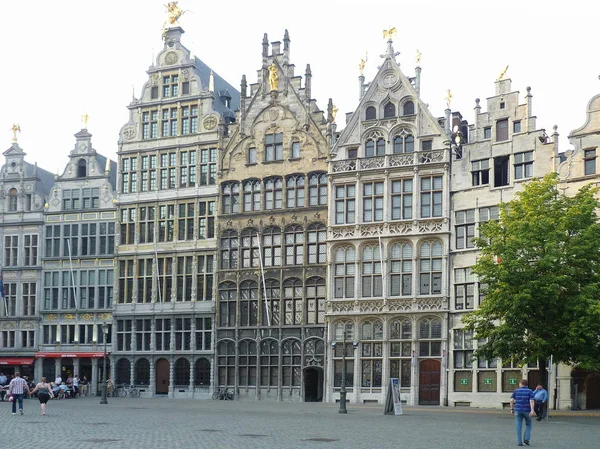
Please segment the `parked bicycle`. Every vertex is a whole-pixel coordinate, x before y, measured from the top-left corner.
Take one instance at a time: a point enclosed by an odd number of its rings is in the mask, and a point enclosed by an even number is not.
[[[213,400],[229,400],[231,401],[236,399],[236,395],[233,388],[220,387],[216,390],[215,390],[212,396]]]
[[[123,384],[118,386],[117,393],[117,397],[121,397],[121,398],[125,397],[136,398],[140,397],[140,390],[133,385]]]

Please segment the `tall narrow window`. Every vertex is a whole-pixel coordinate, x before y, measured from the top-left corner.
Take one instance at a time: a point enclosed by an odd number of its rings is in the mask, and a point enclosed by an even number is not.
[[[302,265],[304,262],[304,232],[302,227],[298,225],[291,225],[285,228],[285,239],[286,265]]]
[[[273,210],[282,209],[283,203],[283,183],[282,178],[278,177],[277,178],[273,178],[265,180],[265,186],[264,199],[265,197],[264,206],[265,210]]]
[[[200,150],[200,176],[199,185],[215,185],[216,183],[217,152],[217,148],[204,148]]]
[[[391,220],[403,220],[412,219],[413,215],[412,213],[413,205],[413,179],[406,179],[402,180],[393,180],[391,183]]]
[[[296,142],[292,142],[291,153],[291,155],[290,155],[292,159],[296,159],[300,158],[300,151],[301,145],[300,147],[300,142],[294,141]]]
[[[354,298],[355,272],[356,274],[355,257],[355,251],[354,247],[343,247],[337,249],[335,253],[334,270],[334,283],[335,289],[334,294],[335,298]]]
[[[233,269],[237,268],[238,264],[238,245],[239,245],[237,232],[233,230],[226,230],[223,234],[220,240],[220,244],[221,266],[222,269]]]
[[[412,259],[413,253],[412,246],[407,242],[403,243],[394,243],[391,248],[390,255],[391,257],[390,261],[391,265],[390,270],[390,296],[410,296],[412,293],[412,279],[413,263]]]
[[[394,377],[400,379],[400,387],[411,387],[412,357],[412,349],[411,345],[412,333],[412,325],[410,320],[404,318],[393,320],[390,324],[389,344],[390,368],[390,377]]]
[[[280,306],[281,294],[281,290],[279,281],[274,279],[267,279],[265,282],[266,292],[263,288],[262,314],[262,326],[268,326],[270,321],[271,325],[276,326],[280,324],[281,320],[281,311]]]
[[[298,325],[302,324],[302,315],[303,317],[302,309],[303,287],[302,280],[295,278],[285,279],[283,284],[284,318],[284,325]]]
[[[503,141],[508,140],[508,119],[504,119],[502,120],[498,120],[496,123],[496,141]]]
[[[383,182],[371,182],[363,184],[363,222],[375,222],[383,220]]]
[[[82,158],[78,162],[77,173],[77,177],[80,178],[86,177],[87,173],[87,167],[86,160]]]
[[[237,288],[235,283],[231,282],[225,282],[219,285],[219,325],[222,327],[234,327],[236,324]]]
[[[314,173],[309,176],[309,206],[327,205],[327,174],[323,173]]]
[[[281,229],[278,227],[269,227],[263,231],[263,237],[262,235],[263,242],[262,246],[263,254],[263,265],[266,267],[281,266],[282,258],[282,248]]]
[[[533,151],[527,151],[529,152],[518,153],[514,155],[514,161],[515,179],[519,179],[530,178],[533,176]]]
[[[305,193],[305,179],[303,175],[292,175],[287,177],[286,182],[286,204],[287,208],[293,208],[304,207]]]
[[[318,263],[321,264],[326,262],[326,226],[318,222],[318,224],[311,224],[308,229],[307,238],[307,242],[308,264]]]
[[[249,228],[242,231],[241,242],[242,268],[255,268],[259,267],[259,255],[260,257],[259,249],[258,234],[256,229],[252,228]]]
[[[240,190],[238,182],[233,182],[231,183],[224,183],[222,187],[222,205],[224,214],[231,214],[240,212],[239,207],[239,200]]]
[[[384,118],[386,118],[395,117],[396,113],[396,109],[394,104],[390,102],[388,102],[384,107]]]
[[[455,280],[454,278],[455,290],[455,310],[470,310],[474,308],[475,288],[476,277],[471,268],[459,268],[454,270]]]
[[[365,120],[372,120],[376,119],[376,108],[372,106],[370,106],[366,108],[365,113]]]
[[[420,295],[441,294],[442,272],[442,243],[437,240],[431,241],[425,242],[421,245],[420,252],[419,266],[420,268]]]
[[[356,189],[355,185],[350,184],[350,185],[335,186],[335,224],[350,224],[355,223],[355,197]]]
[[[8,208],[9,212],[15,212],[17,211],[18,199],[18,193],[16,189],[14,188],[9,189]]]
[[[248,149],[248,158],[247,163],[252,165],[257,163],[257,149],[254,147],[252,147]]]
[[[382,384],[383,364],[383,323],[379,320],[364,322],[361,327],[360,353],[361,357],[361,388],[381,388]]]
[[[380,297],[383,295],[382,286],[382,270],[380,246],[378,245],[368,245],[364,247],[362,257],[362,297]]]
[[[485,160],[474,161],[471,163],[472,185],[474,186],[485,185],[489,184],[489,159],[483,159]]]
[[[218,343],[217,350],[217,381],[219,386],[227,386],[234,385],[236,381],[236,364],[235,362],[236,358],[235,353],[236,355],[235,344],[231,341],[222,341]]]
[[[238,385],[245,387],[250,386],[256,386],[257,349],[255,341],[248,340],[244,340],[239,343],[238,360]]]
[[[475,233],[475,209],[469,209],[455,212],[456,223],[455,230],[456,239],[455,244],[457,249],[474,248],[473,240]]]
[[[256,326],[258,321],[258,285],[256,281],[243,281],[240,285],[240,321],[239,325],[243,327],[250,326]]]
[[[498,187],[505,186],[509,185],[509,156],[500,156],[494,158],[494,187]]]
[[[435,176],[433,177],[423,177],[420,184],[421,190],[420,194],[421,204],[421,218],[442,217],[442,200],[443,176]]]
[[[259,180],[248,180],[243,183],[244,212],[259,211],[261,207],[260,197],[261,195],[261,185]]]
[[[413,115],[415,112],[414,103],[411,101],[407,101],[404,105],[403,111],[403,115]]]
[[[584,150],[584,174],[589,175],[596,174],[596,149],[591,149],[587,150]]]
[[[324,278],[314,277],[307,280],[306,285],[306,324],[324,324],[325,307],[326,285]]]

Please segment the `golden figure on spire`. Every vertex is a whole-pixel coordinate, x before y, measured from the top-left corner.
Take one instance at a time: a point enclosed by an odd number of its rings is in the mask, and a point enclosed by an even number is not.
[[[171,1],[164,5],[167,9],[168,16],[167,20],[170,25],[175,25],[180,17],[186,12],[178,6],[178,1]]]
[[[385,30],[383,30],[383,38],[389,40],[391,40],[393,35],[397,34],[396,33],[396,28],[394,27],[390,27],[389,29]]]
[[[332,117],[332,122],[335,123],[336,117],[338,110],[338,108],[334,105],[333,105],[331,113]]]
[[[13,143],[17,143],[17,132],[21,133],[20,125],[16,124],[12,124],[14,125],[11,127],[12,134],[13,132],[13,137],[12,141]]]
[[[451,103],[453,96],[450,89],[448,89],[447,92],[447,94],[445,98],[447,106],[447,109],[450,109]]]
[[[278,70],[276,65],[274,61],[268,68],[269,72],[269,81],[271,89],[272,90],[277,90],[279,81],[278,76]]]
[[[368,60],[368,52],[366,52],[365,57],[364,59],[361,59],[359,65],[360,75],[363,76],[363,73],[365,65]]]
[[[81,118],[83,125],[84,129],[87,129],[87,127],[89,119],[89,115],[86,113],[84,113],[81,117]]]
[[[504,77],[506,74],[509,67],[509,65],[507,65],[503,71],[502,71],[497,79],[497,81],[500,81],[505,78]]]
[[[419,66],[420,66],[422,54],[421,53],[418,48],[416,51],[416,65]]]

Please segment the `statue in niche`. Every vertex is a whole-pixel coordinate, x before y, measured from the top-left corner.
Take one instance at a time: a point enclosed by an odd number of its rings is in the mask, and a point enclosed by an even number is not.
[[[276,65],[274,61],[268,68],[269,72],[269,82],[271,90],[277,90],[278,88],[279,81],[278,74],[278,70]]]

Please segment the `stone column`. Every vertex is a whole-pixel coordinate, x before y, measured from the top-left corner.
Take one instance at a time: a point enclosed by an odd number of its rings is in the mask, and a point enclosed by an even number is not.
[[[98,364],[99,359],[97,358],[93,358],[92,361],[92,370],[89,389],[90,389],[90,396],[96,396],[98,392],[99,372],[99,362]]]

